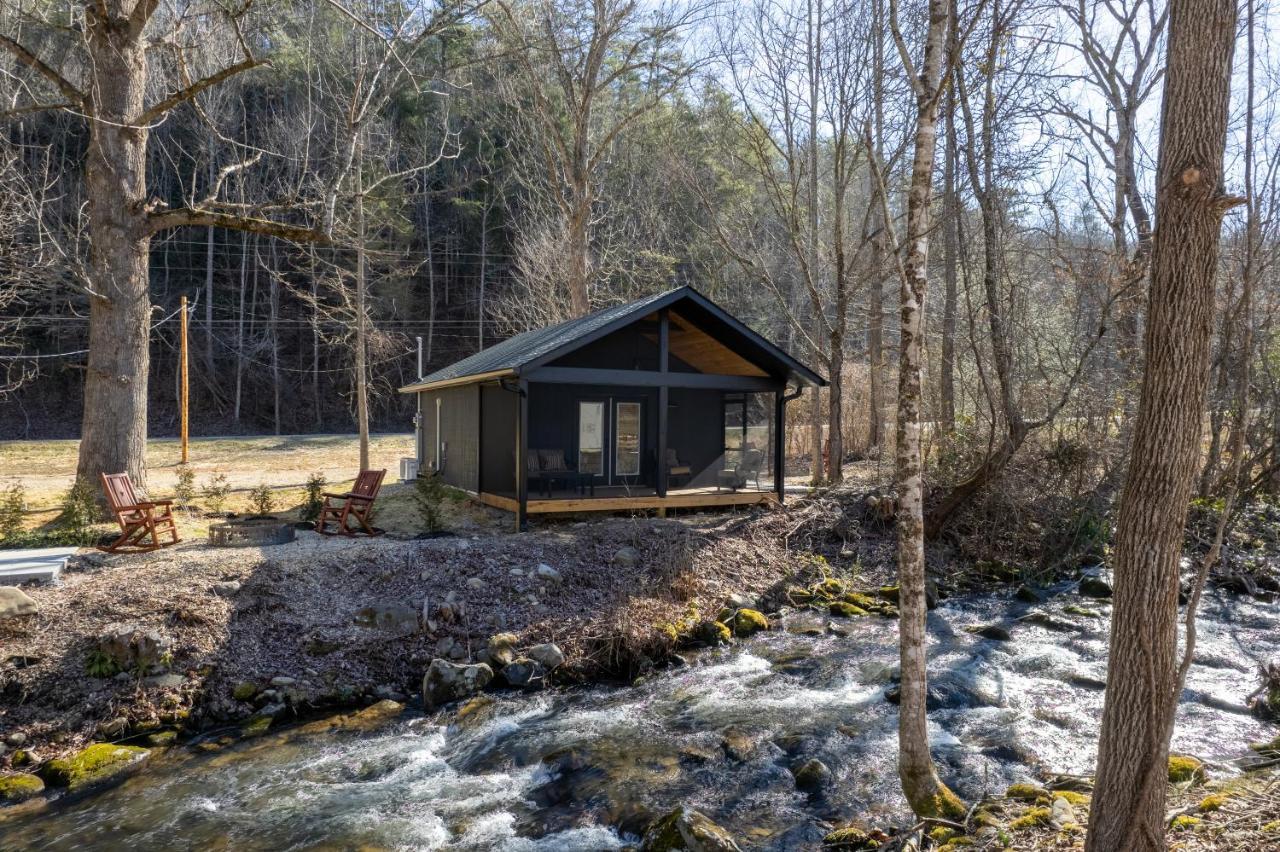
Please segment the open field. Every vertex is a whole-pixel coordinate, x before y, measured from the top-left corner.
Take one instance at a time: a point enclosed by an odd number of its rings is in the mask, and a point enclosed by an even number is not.
[[[214,475],[224,474],[231,489],[223,510],[241,513],[249,509],[249,490],[262,483],[272,487],[275,514],[292,517],[303,500],[305,483],[314,472],[325,476],[326,490],[341,492],[352,486],[358,467],[358,444],[355,435],[301,435],[203,438],[190,441],[189,464],[196,475],[195,508],[203,508],[199,489]],[[70,440],[0,442],[0,491],[19,484],[24,488],[28,511],[27,527],[35,528],[55,520],[60,500],[74,480],[78,441]],[[379,503],[379,525],[392,532],[417,533],[417,520],[411,498],[411,486],[398,484],[399,458],[413,455],[412,434],[372,435],[370,450],[371,467],[388,469]],[[149,440],[147,491],[156,498],[173,498],[180,455],[179,441],[171,438]],[[183,538],[203,537],[211,520],[196,511],[181,514],[179,524]],[[456,513],[469,512],[469,507],[454,506]],[[456,518],[465,527],[468,519]]]

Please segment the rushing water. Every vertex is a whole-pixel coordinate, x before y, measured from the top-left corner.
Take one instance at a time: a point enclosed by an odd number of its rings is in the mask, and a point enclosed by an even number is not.
[[[883,697],[897,659],[894,622],[873,617],[836,623],[850,635],[809,636],[783,630],[692,657],[687,666],[652,676],[636,687],[503,695],[464,722],[412,714],[375,733],[334,733],[255,740],[210,756],[176,750],[119,787],[0,827],[3,849],[133,848],[272,849],[404,848],[479,850],[605,850],[631,843],[651,818],[682,802],[700,809],[737,835],[745,849],[814,848],[832,822],[852,818],[891,821],[905,817],[894,771],[896,708]],[[1014,622],[1029,606],[1009,600],[973,598],[950,600],[930,615],[933,743],[944,777],[960,794],[971,798],[1047,772],[1090,772],[1103,696],[1093,681],[1104,677],[1105,617],[1061,616],[1063,604],[1097,605],[1061,594],[1043,608],[1081,626],[1069,631]],[[1197,657],[1180,710],[1174,748],[1207,759],[1220,772],[1268,732],[1243,710],[1258,661],[1275,650],[1279,619],[1271,606],[1242,599],[1209,599],[1204,603]],[[835,775],[824,793],[798,792],[790,769],[811,758],[821,759]],[[1011,627],[1013,642],[983,640],[963,628],[992,622]],[[805,614],[789,620],[794,630],[814,618]]]

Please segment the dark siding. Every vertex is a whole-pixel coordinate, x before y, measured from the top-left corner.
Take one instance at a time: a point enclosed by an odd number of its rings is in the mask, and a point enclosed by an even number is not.
[[[723,429],[722,392],[709,390],[670,388],[669,395],[668,447],[675,450],[680,461],[693,469],[692,485],[715,485],[717,472],[723,468]]]
[[[643,400],[642,449],[641,483],[652,485],[655,481],[657,437],[657,390],[653,388],[531,383],[529,393],[529,448],[534,449],[563,449],[568,463],[576,465],[578,448],[577,419],[578,400]]]
[[[422,401],[424,451],[422,466],[424,471],[435,469],[440,472],[447,483],[469,491],[477,491],[479,422],[479,385],[465,385],[421,393]],[[436,437],[436,424],[437,400],[439,400],[440,430],[444,450],[442,459],[435,458],[438,445]]]
[[[509,493],[515,491],[515,468],[514,461],[517,408],[517,393],[503,389],[497,384],[481,385],[482,425],[481,429],[483,458],[481,469],[481,490],[488,493]]]

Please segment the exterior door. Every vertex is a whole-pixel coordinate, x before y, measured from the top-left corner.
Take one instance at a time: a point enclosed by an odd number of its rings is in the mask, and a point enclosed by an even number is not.
[[[613,408],[612,474],[611,483],[621,485],[634,485],[640,481],[642,472],[642,438],[643,406],[640,401],[615,400]]]
[[[578,470],[583,473],[588,473],[603,478],[606,474],[606,419],[607,403],[602,400],[579,400],[578,405]]]

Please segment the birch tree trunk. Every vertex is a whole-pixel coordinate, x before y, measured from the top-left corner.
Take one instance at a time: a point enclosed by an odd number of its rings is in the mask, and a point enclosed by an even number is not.
[[[362,171],[363,163],[363,140],[361,140],[360,153],[355,171],[356,191],[356,207],[355,211],[357,247],[356,292],[356,333],[354,366],[356,385],[356,398],[359,444],[359,462],[361,471],[369,469],[369,430],[367,358],[366,253],[366,231],[364,191]]]
[[[1177,621],[1180,557],[1187,511],[1197,464],[1207,381],[1221,215],[1238,200],[1225,197],[1222,188],[1236,17],[1234,0],[1170,0],[1169,37],[1157,175],[1156,226],[1151,262],[1151,285],[1145,340],[1146,366],[1135,424],[1128,475],[1120,503],[1115,540],[1115,592],[1106,696],[1099,746],[1098,768],[1086,850],[1164,850],[1168,747],[1177,703]]]
[[[930,753],[927,723],[927,658],[925,574],[920,412],[923,363],[924,308],[928,282],[928,241],[943,59],[951,11],[949,0],[930,0],[923,58],[918,77],[912,80],[917,106],[912,173],[907,200],[907,220],[900,290],[900,341],[895,483],[897,496],[898,577],[900,588],[900,640],[901,696],[899,711],[899,774],[904,793],[913,811],[921,817],[964,818],[964,804],[940,781]],[[903,61],[912,74],[909,53],[898,31],[895,17],[894,32]]]

